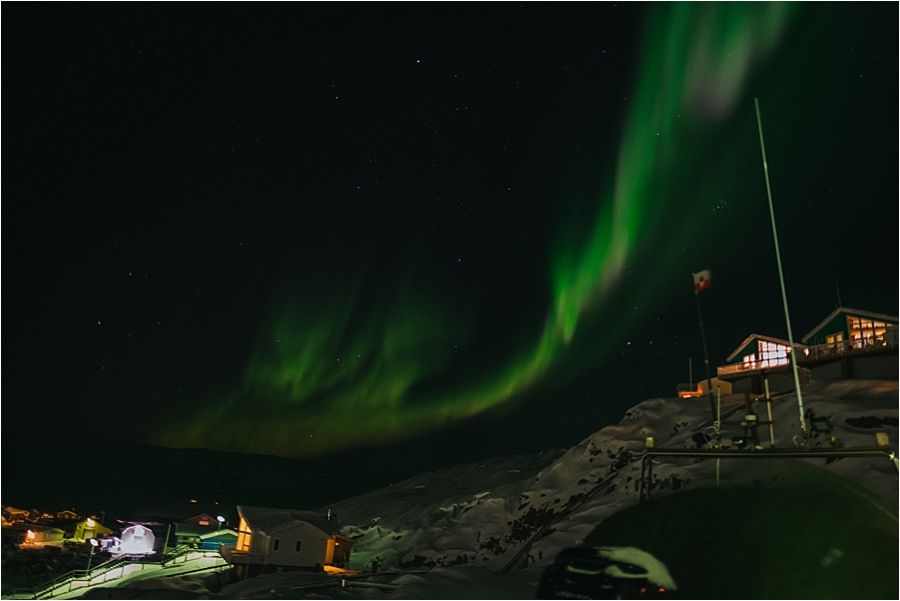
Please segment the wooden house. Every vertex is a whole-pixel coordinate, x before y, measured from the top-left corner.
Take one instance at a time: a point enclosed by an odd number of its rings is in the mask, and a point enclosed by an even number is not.
[[[811,368],[814,379],[825,380],[850,379],[898,379],[898,317],[843,307],[839,307],[801,339],[806,346],[803,355],[798,358],[798,364]]]
[[[793,373],[790,364],[791,350],[790,341],[752,333],[726,358],[727,365],[717,367],[718,379],[731,383],[733,393],[743,393],[764,394],[767,383],[770,392],[788,390],[794,387]],[[800,375],[800,384],[809,382],[809,373],[804,369]],[[799,354],[807,347],[795,343]]]
[[[20,509],[10,506],[5,506],[2,510],[3,516],[11,523],[26,521],[29,517],[29,511]]]
[[[207,526],[218,527],[219,523],[216,518],[205,513],[203,513],[188,519],[184,523],[190,524],[194,524],[200,526]]]
[[[341,535],[336,517],[329,512],[317,512],[244,506],[238,506],[239,522],[238,537],[234,550],[220,546],[223,557],[234,566],[236,575],[240,578],[270,572],[297,570],[321,571],[329,567],[343,568],[347,566],[354,539]]]
[[[99,523],[93,518],[88,517],[76,524],[72,538],[84,540],[112,535],[113,531]]]
[[[40,545],[51,543],[62,543],[64,535],[64,531],[58,528],[36,525],[31,525],[26,532],[23,543],[27,545],[33,544]]]

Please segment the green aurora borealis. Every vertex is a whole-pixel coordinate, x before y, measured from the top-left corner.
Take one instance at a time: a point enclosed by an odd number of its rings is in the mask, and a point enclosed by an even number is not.
[[[690,277],[674,267],[680,260],[675,250],[697,245],[693,232],[709,220],[709,210],[684,201],[684,189],[700,195],[713,178],[726,178],[735,165],[731,146],[753,144],[753,113],[740,116],[751,136],[734,140],[735,108],[753,103],[746,84],[754,69],[773,55],[797,8],[787,4],[666,3],[653,7],[646,25],[630,111],[622,126],[615,162],[604,159],[590,168],[606,173],[596,194],[593,224],[586,232],[558,239],[551,255],[546,320],[538,338],[489,372],[471,370],[472,378],[448,380],[441,375],[454,360],[454,345],[468,336],[468,315],[448,302],[442,305],[417,288],[415,278],[375,299],[363,292],[362,274],[339,290],[295,289],[275,304],[245,369],[242,389],[222,391],[158,431],[153,442],[168,446],[214,448],[307,457],[342,449],[405,440],[516,399],[542,378],[577,372],[602,359],[642,315],[640,309],[607,324],[605,341],[586,358],[571,351],[587,318],[601,321],[618,293],[627,295],[629,304],[639,307],[675,280]],[[625,267],[645,256],[653,240],[653,276],[623,283]],[[660,236],[662,221],[676,215],[680,225]],[[698,173],[712,171],[712,178],[699,181]],[[757,164],[745,168],[756,176]],[[557,203],[566,204],[564,191]]]

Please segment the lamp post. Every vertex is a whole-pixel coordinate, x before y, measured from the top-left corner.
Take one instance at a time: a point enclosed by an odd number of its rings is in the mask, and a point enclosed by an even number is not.
[[[91,545],[89,549],[89,559],[87,568],[88,584],[90,584],[90,569],[92,558],[95,549],[98,545],[98,541],[94,538],[90,538],[90,543]]]
[[[218,521],[220,531],[222,529],[223,525],[226,521],[224,517],[220,515],[219,514],[216,518],[217,522]]]

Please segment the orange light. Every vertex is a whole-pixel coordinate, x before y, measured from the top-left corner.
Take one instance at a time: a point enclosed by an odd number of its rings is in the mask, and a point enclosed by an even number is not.
[[[197,503],[197,500],[195,499],[190,499],[190,502],[193,503]]]
[[[27,530],[27,538],[31,540],[33,540],[35,537],[35,533],[32,531],[31,530]]]

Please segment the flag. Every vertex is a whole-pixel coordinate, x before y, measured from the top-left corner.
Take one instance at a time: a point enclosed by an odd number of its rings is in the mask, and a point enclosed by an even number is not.
[[[700,272],[692,274],[694,283],[694,289],[695,293],[699,293],[699,292],[708,288],[711,286],[711,272],[708,270],[704,270]]]

